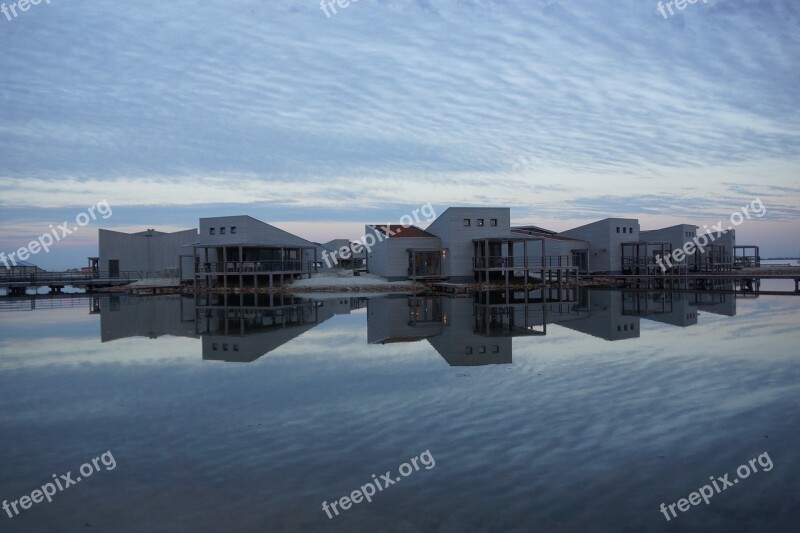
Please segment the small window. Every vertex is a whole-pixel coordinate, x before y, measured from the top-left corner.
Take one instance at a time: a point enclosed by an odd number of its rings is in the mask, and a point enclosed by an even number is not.
[[[617,331],[620,332],[621,332],[621,326],[618,325],[617,327]]]
[[[230,234],[236,234],[237,232],[237,227],[235,226],[231,226],[230,230]]]
[[[484,225],[484,219],[480,218],[478,219],[477,220],[477,224],[475,224],[479,227],[483,227]]]
[[[620,227],[616,227],[616,233],[620,233]]]
[[[212,349],[213,351],[217,351],[218,350],[218,346],[217,343],[212,343]]]
[[[215,235],[216,231],[213,227],[209,229],[209,234],[211,235]]]
[[[633,233],[633,229],[631,226],[629,229],[629,233],[631,234]]]
[[[224,227],[220,227],[220,235],[222,235],[226,234],[226,228]]]
[[[234,344],[233,346],[233,350],[234,352],[238,352],[239,351],[239,347],[238,344]]]
[[[472,353],[472,348],[471,346],[467,346],[465,349],[465,354],[467,355],[471,355]]]
[[[228,344],[226,343],[225,342],[222,346],[222,350],[224,351],[228,351]]]
[[[486,352],[486,348],[485,346],[481,346],[480,348],[479,346],[479,353],[481,354],[485,354]]]
[[[471,219],[463,219],[463,226],[465,227],[469,227],[471,225],[470,220]]]
[[[627,228],[625,227],[622,228],[622,233],[627,233]]]
[[[491,219],[490,220],[490,226],[495,227],[497,226],[497,219],[493,219],[495,218]]]
[[[499,347],[498,345],[494,345],[492,348],[492,353],[499,353]]]

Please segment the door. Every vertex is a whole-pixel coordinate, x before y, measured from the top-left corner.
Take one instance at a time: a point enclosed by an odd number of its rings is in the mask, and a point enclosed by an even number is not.
[[[119,260],[109,260],[109,273],[110,277],[114,278],[119,276]]]

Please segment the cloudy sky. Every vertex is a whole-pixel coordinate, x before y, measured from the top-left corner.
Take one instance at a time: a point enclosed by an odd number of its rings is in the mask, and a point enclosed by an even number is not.
[[[80,230],[34,261],[47,268],[80,266],[96,252],[97,228],[178,230],[197,226],[198,217],[246,213],[317,241],[360,236],[365,222],[394,222],[412,209],[430,201],[439,212],[449,205],[496,205],[512,207],[512,220],[562,230],[611,215],[639,218],[644,230],[677,223],[714,224],[759,197],[767,209],[766,217],[747,221],[736,230],[738,244],[761,243],[763,255],[800,255],[800,4],[792,0],[701,0],[664,19],[653,0],[493,0],[361,0],[326,16],[317,0],[168,1],[52,0],[0,18],[0,251],[9,252],[103,199],[113,207],[113,215]]]

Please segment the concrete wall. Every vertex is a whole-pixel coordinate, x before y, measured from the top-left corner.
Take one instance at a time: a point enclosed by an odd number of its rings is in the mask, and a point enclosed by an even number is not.
[[[496,208],[480,207],[450,207],[442,214],[425,230],[441,239],[441,246],[447,250],[447,260],[443,268],[443,274],[449,277],[451,281],[474,281],[474,271],[473,266],[474,250],[473,239],[489,237],[507,237],[510,232],[510,209],[505,207]],[[464,226],[464,219],[470,219],[470,226]],[[478,219],[483,219],[484,226],[478,226]],[[492,218],[498,222],[496,226],[491,225]]]
[[[99,229],[99,269],[103,272],[109,271],[109,260],[119,260],[119,271],[136,271],[143,277],[178,277],[180,269],[182,255],[193,255],[193,250],[190,245],[198,240],[197,231],[193,229],[173,233],[143,232],[139,234],[131,234],[108,230]],[[183,279],[193,278],[194,261],[183,262],[184,268]]]
[[[621,258],[622,256],[621,243],[640,240],[640,229],[638,220],[634,219],[610,218],[565,231],[559,235],[580,240],[587,241],[589,246],[589,272],[620,272],[622,268]]]

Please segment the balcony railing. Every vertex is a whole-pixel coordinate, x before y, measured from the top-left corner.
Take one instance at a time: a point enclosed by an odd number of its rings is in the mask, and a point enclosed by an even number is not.
[[[275,260],[273,261],[237,261],[215,262],[202,262],[196,263],[196,272],[201,273],[233,274],[238,273],[253,273],[296,272],[305,272],[313,270],[313,263],[299,260]]]
[[[495,256],[474,258],[473,263],[474,269],[496,269],[517,270],[526,268],[530,269],[551,268],[569,268],[578,267],[575,264],[571,255],[564,255],[562,256],[528,257],[527,260],[523,257]]]

